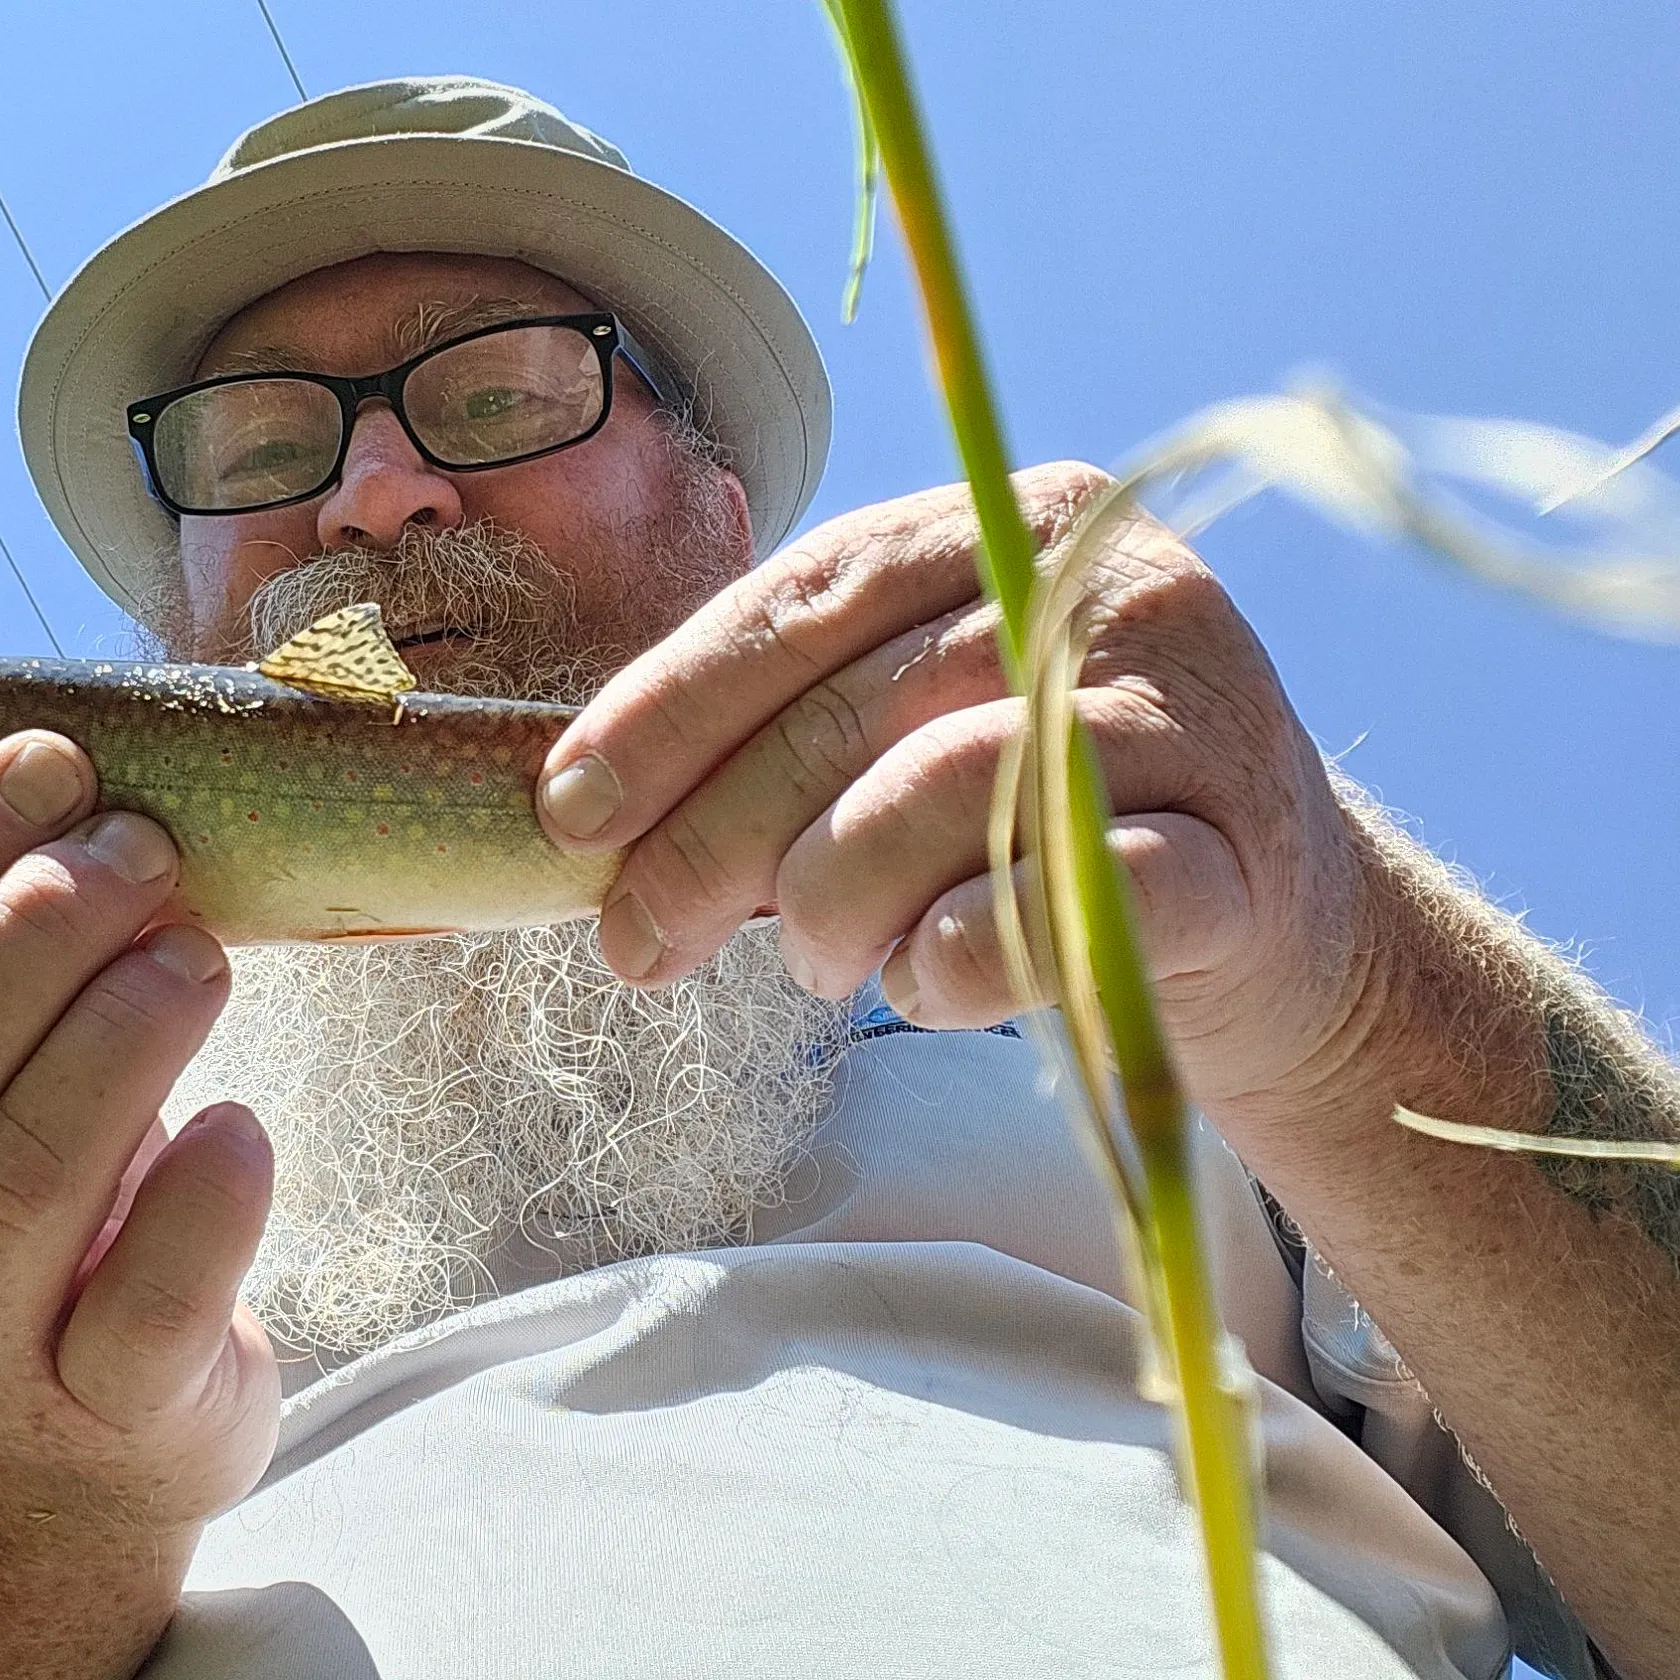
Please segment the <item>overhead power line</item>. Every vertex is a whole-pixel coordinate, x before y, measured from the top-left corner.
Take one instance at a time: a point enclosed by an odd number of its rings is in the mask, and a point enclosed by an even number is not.
[[[50,301],[51,291],[17,223],[5,202],[4,198],[0,196],[0,211],[44,298]]]
[[[0,539],[0,550],[19,586],[34,612],[56,654],[62,659],[66,656],[41,606],[29,586],[22,572],[3,539]]]
[[[60,658],[66,657],[42,607],[30,587],[21,569],[4,540],[0,537],[0,551],[18,585],[28,602],[53,648]],[[51,291],[35,258],[4,198],[0,196],[0,211],[44,298],[50,302]]]
[[[257,4],[300,99],[307,102],[308,97],[291,56],[272,15],[266,0],[257,0]]]

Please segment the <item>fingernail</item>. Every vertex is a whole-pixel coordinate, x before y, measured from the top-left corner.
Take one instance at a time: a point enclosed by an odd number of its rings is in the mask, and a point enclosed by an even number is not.
[[[600,832],[617,812],[623,800],[622,788],[610,766],[597,756],[588,755],[566,767],[544,785],[541,797],[551,823],[561,833],[573,838],[586,839]]]
[[[912,1020],[920,1002],[919,988],[907,962],[894,969],[883,969],[880,978],[881,991],[889,1006],[903,1019]]]
[[[817,989],[817,977],[813,965],[798,951],[790,951],[784,944],[782,952],[784,963],[790,975],[801,988],[814,993]]]
[[[83,796],[83,784],[72,761],[63,750],[38,740],[28,743],[0,776],[0,796],[20,819],[36,827],[48,827],[69,815]]]
[[[130,882],[140,884],[158,880],[175,867],[176,853],[168,835],[155,824],[133,813],[114,812],[101,819],[86,837],[84,845],[88,853]]]
[[[173,924],[160,929],[147,940],[145,948],[149,956],[167,970],[194,983],[204,983],[220,975],[228,967],[225,954],[219,942],[202,930],[183,924]]]
[[[245,1105],[233,1102],[221,1102],[210,1106],[194,1116],[194,1123],[202,1124],[213,1122],[222,1135],[240,1144],[259,1145],[266,1143],[266,1131],[256,1114]]]
[[[645,976],[656,966],[665,949],[661,934],[642,902],[634,893],[627,893],[602,910],[600,920],[603,945],[612,947],[614,968],[625,977],[633,979]]]

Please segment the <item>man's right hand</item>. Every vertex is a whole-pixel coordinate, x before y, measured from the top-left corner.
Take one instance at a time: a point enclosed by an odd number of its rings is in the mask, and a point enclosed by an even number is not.
[[[264,1331],[235,1297],[262,1233],[273,1169],[268,1142],[250,1111],[229,1103],[206,1110],[169,1141],[157,1113],[226,1000],[230,974],[220,945],[195,927],[148,928],[172,892],[178,859],[164,830],[131,812],[94,815],[96,776],[87,758],[62,737],[31,730],[0,740],[0,1672],[14,1680],[131,1676],[166,1625],[203,1523],[253,1486],[271,1458],[278,1420],[279,1374]]]

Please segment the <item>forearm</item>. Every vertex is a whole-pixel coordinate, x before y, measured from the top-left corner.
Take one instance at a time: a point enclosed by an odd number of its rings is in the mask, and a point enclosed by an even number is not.
[[[10,1680],[127,1680],[137,1672],[164,1631],[174,1611],[198,1531],[164,1538],[80,1522],[74,1512],[38,1510],[20,1514],[24,1531],[0,1537],[0,1672]]]
[[[1648,1137],[1680,1136],[1680,1087],[1651,1049],[1568,967],[1372,823],[1374,866],[1367,946],[1368,976],[1353,1015],[1287,1108],[1241,1103],[1230,1122],[1244,1155],[1391,1339],[1494,1487],[1538,1557],[1628,1680],[1680,1673],[1680,1534],[1666,1493],[1680,1478],[1680,1177],[1660,1167],[1538,1164],[1536,1160],[1441,1143],[1403,1130],[1390,1118],[1395,1103],[1444,1117],[1523,1130]]]

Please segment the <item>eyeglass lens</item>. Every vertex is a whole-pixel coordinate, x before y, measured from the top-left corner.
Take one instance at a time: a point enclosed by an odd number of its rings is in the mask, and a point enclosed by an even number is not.
[[[416,437],[445,466],[473,468],[533,455],[574,440],[593,429],[601,416],[606,396],[600,358],[590,338],[572,327],[548,325],[510,328],[442,348],[411,371],[402,390],[403,409]],[[177,504],[206,512],[236,511],[313,494],[329,482],[342,444],[342,410],[332,390],[307,380],[267,377],[218,384],[180,397],[159,412],[151,442],[161,489]]]

